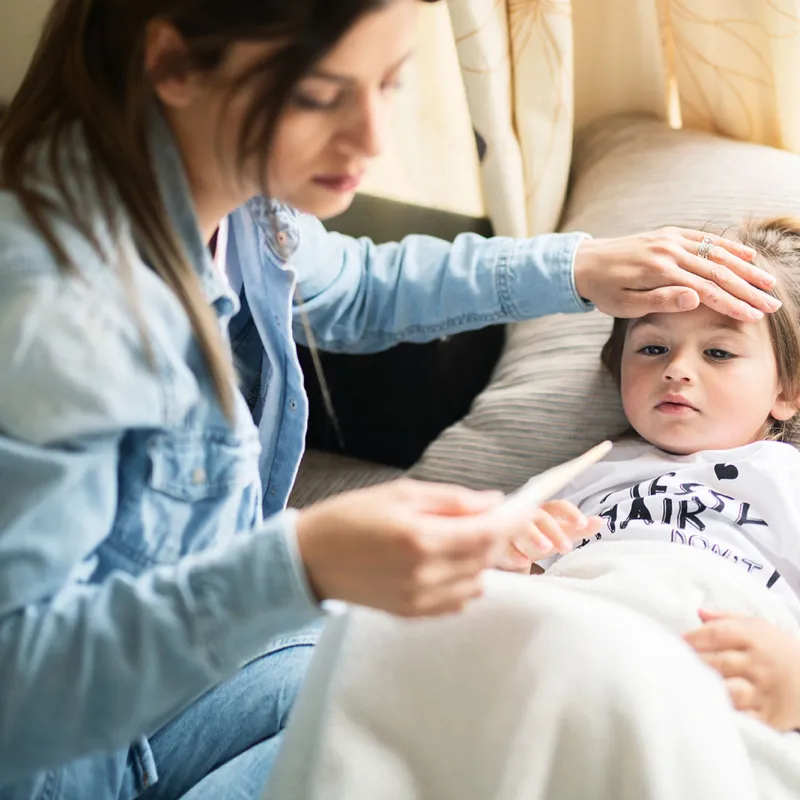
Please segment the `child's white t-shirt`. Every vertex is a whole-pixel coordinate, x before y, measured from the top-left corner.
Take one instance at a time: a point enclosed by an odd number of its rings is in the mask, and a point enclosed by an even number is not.
[[[640,441],[620,442],[605,460],[591,467],[561,493],[562,498],[572,501],[586,516],[602,516],[606,524],[599,534],[576,544],[576,548],[589,547],[602,540],[649,540],[662,541],[709,551],[736,564],[745,573],[783,598],[800,614],[800,453],[791,445],[775,442],[759,442],[732,450],[704,451],[688,456],[675,456]],[[544,568],[553,563],[557,556],[538,562]]]

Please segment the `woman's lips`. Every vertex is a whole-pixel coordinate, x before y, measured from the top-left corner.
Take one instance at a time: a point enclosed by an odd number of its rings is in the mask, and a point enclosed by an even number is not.
[[[344,193],[355,191],[361,183],[362,178],[362,174],[343,174],[341,175],[320,176],[313,179],[313,182],[317,185],[332,191]]]

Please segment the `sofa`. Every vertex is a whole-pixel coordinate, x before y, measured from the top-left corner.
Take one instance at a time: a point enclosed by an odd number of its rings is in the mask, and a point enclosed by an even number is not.
[[[343,448],[322,436],[311,436],[290,503],[299,508],[339,492],[383,482],[406,474],[417,479],[452,482],[476,488],[514,489],[532,475],[574,456],[600,440],[621,432],[626,427],[616,387],[600,366],[599,355],[612,320],[596,311],[582,315],[558,315],[473,334],[472,340],[454,340],[370,357],[368,362],[328,362],[335,384],[343,368],[348,377],[335,397],[336,407],[358,407],[362,412],[349,424],[352,446]],[[622,236],[667,225],[723,227],[744,219],[800,212],[800,155],[727,139],[711,133],[670,129],[662,120],[641,116],[617,116],[596,122],[576,136],[570,187],[559,229],[564,231],[581,230],[597,237]],[[388,226],[371,214],[369,201],[361,199],[349,218],[334,223],[342,231],[388,241],[413,232],[430,233],[430,215],[389,213]],[[307,373],[312,401],[311,434],[325,427],[324,409],[314,399],[315,377]],[[441,235],[455,234],[454,225],[487,233],[483,221],[446,218]],[[393,420],[382,412],[401,386],[405,386],[404,411]],[[408,422],[432,405],[438,412],[410,431]],[[451,393],[456,374],[459,395],[443,405],[432,399]],[[396,441],[412,441],[410,452],[396,453]]]

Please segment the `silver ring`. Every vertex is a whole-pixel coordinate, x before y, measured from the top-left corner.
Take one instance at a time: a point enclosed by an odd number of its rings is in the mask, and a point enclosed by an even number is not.
[[[701,258],[709,259],[709,255],[712,248],[714,246],[712,238],[709,236],[705,236],[702,241],[699,247],[697,255]]]

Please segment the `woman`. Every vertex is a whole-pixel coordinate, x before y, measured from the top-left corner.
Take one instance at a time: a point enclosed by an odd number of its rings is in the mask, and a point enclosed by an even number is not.
[[[411,46],[415,0],[147,0],[57,0],[28,74],[0,130],[0,369],[4,377],[0,403],[0,798],[161,798],[217,796],[202,783],[220,765],[232,765],[239,784],[263,782],[314,637],[302,628],[321,617],[320,600],[336,598],[410,616],[457,611],[481,592],[480,574],[509,540],[529,536],[529,525],[489,526],[481,514],[501,501],[497,496],[405,482],[338,498],[298,514],[281,511],[262,522],[260,467],[266,497],[284,499],[299,446],[300,426],[283,424],[302,404],[301,386],[288,384],[280,395],[259,392],[264,457],[220,330],[238,308],[220,257],[213,261],[207,249],[221,220],[252,196],[264,194],[320,216],[340,210],[349,199],[350,178],[377,152],[388,96]],[[270,275],[270,366],[285,368],[292,344],[288,323],[293,274]],[[542,516],[542,532],[555,539],[583,524],[573,516],[562,530]],[[340,114],[324,109],[331,86],[346,98]],[[761,280],[734,256],[723,256],[741,276]],[[759,298],[737,278],[740,294],[759,305]],[[277,229],[278,245],[290,234]]]

